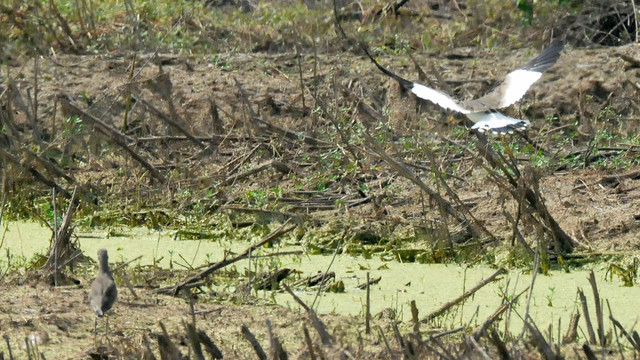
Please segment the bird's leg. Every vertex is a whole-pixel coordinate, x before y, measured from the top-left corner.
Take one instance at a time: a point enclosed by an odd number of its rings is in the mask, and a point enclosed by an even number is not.
[[[110,350],[112,346],[109,335],[109,316],[105,315],[105,332],[107,343]]]
[[[93,332],[94,336],[94,344],[96,347],[97,349],[97,318],[94,318],[94,328]]]

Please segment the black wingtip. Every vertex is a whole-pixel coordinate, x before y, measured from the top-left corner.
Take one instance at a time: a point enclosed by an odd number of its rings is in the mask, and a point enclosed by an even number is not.
[[[405,89],[410,90],[413,88],[414,84],[410,81],[403,78],[392,72],[380,65],[370,53],[365,45],[359,42],[361,47],[365,53],[378,69],[385,74],[389,76],[400,83]]]
[[[564,44],[556,38],[551,43],[545,50],[536,57],[523,66],[521,69],[538,72],[542,73],[550,68],[556,63],[560,56],[560,52],[563,50]]]
[[[405,89],[410,90],[413,88],[413,82],[407,80],[401,77],[381,66],[370,53],[366,45],[360,41],[355,40],[361,48],[378,69],[387,75],[399,82]],[[333,3],[336,26],[338,30],[345,39],[352,41],[346,34],[344,30],[341,25],[338,14],[338,10],[336,0],[334,0]]]

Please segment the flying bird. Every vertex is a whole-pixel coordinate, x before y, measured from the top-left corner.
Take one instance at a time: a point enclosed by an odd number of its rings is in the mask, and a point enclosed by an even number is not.
[[[440,91],[415,82],[407,80],[390,71],[379,64],[362,43],[361,46],[367,55],[380,71],[399,82],[401,86],[410,91],[420,98],[427,100],[443,108],[464,114],[475,123],[471,128],[483,132],[487,131],[497,134],[504,134],[511,133],[515,130],[522,130],[531,124],[527,119],[518,119],[507,116],[496,110],[509,106],[520,100],[529,88],[533,84],[541,77],[543,72],[552,67],[558,59],[563,46],[559,41],[553,41],[542,53],[521,67],[507,74],[502,83],[485,95],[479,98],[464,101],[460,101]]]

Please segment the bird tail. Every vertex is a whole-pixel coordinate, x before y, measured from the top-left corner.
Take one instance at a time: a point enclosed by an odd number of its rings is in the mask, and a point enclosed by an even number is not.
[[[473,121],[476,122],[471,129],[481,132],[487,131],[496,134],[504,135],[513,133],[515,131],[521,131],[526,129],[531,123],[525,119],[517,119],[504,115],[497,111],[493,110],[479,113],[471,113],[466,115]]]

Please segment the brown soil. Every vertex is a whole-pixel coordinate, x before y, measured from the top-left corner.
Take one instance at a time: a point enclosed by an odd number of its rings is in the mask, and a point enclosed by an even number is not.
[[[135,290],[140,299],[135,299],[127,289],[121,287],[117,306],[108,316],[108,336],[105,335],[105,318],[97,320],[97,335],[94,331],[95,314],[87,307],[87,287],[51,287],[40,285],[9,286],[4,284],[0,289],[0,322],[4,334],[10,337],[14,356],[19,359],[26,358],[24,339],[30,336],[43,339],[38,347],[48,359],[70,359],[87,358],[108,348],[109,354],[115,358],[143,358],[145,337],[158,357],[157,336],[162,334],[158,321],[165,325],[172,340],[184,355],[188,354],[186,333],[183,322],[192,320],[189,304],[184,299],[156,295],[151,291],[141,289]],[[274,333],[282,342],[286,350],[296,359],[306,349],[302,335],[302,325],[307,326],[315,339],[314,330],[303,311],[256,303],[243,305],[200,303],[195,304],[196,327],[206,332],[227,359],[253,358],[254,351],[240,331],[242,325],[247,325],[267,352],[269,348],[269,338],[265,321],[270,320]],[[321,317],[337,340],[336,351],[351,347],[353,354],[363,356],[381,352],[382,348],[367,341],[367,347],[359,350],[356,344],[339,343],[344,339],[356,340],[355,334],[362,326],[362,322],[348,317],[327,315]],[[9,353],[4,346],[6,359]]]

